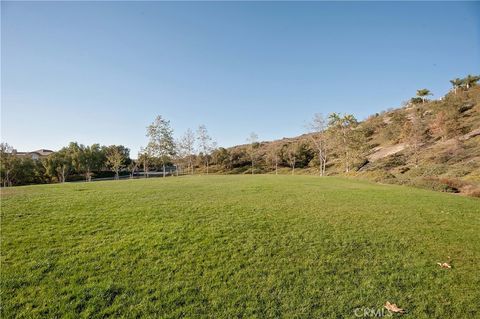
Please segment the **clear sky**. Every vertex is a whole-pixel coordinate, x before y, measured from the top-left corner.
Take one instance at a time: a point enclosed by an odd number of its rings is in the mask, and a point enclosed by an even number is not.
[[[194,2],[1,2],[1,65],[2,139],[22,151],[44,148],[57,149],[71,141],[83,143],[122,144],[131,148],[133,158],[141,145],[146,145],[145,128],[158,114],[170,120],[178,137],[189,127],[194,129],[203,123],[222,147],[243,143],[251,131],[256,132],[262,141],[298,135],[305,131],[305,125],[314,113],[347,112],[362,118],[385,109],[398,106],[415,94],[416,89],[428,87],[438,98],[450,88],[449,79],[471,73],[480,74],[480,2],[472,2]]]

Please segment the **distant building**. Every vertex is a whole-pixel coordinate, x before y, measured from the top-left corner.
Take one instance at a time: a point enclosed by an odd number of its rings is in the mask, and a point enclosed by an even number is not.
[[[29,157],[34,160],[38,160],[42,158],[46,157],[53,153],[54,153],[54,151],[46,149],[40,149],[35,151],[29,152],[14,152],[15,155],[19,157]]]

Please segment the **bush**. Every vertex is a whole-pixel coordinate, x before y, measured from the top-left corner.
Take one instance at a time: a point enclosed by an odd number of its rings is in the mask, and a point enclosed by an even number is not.
[[[455,193],[459,193],[461,187],[465,184],[458,180],[444,178],[430,177],[422,177],[418,178],[412,180],[408,183],[409,185],[426,189],[444,192]]]

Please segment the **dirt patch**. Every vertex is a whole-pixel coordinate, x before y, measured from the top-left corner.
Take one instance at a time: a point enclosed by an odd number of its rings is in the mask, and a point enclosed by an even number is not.
[[[380,159],[397,153],[402,151],[407,147],[406,143],[400,143],[395,145],[387,147],[378,147],[374,149],[374,153],[372,154],[368,157],[369,161],[375,161]]]

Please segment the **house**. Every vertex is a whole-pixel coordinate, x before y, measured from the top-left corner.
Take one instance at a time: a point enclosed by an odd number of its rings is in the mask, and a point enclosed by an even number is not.
[[[38,159],[44,158],[48,156],[53,153],[54,153],[54,151],[46,149],[40,149],[35,151],[29,152],[14,152],[15,155],[19,157],[31,157],[31,159],[36,160],[40,160]]]

